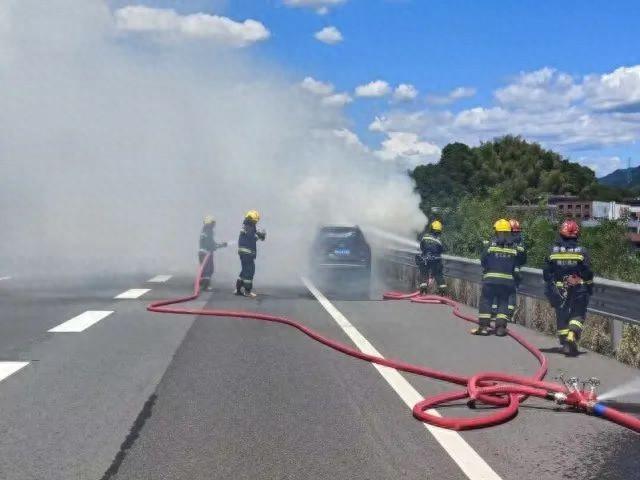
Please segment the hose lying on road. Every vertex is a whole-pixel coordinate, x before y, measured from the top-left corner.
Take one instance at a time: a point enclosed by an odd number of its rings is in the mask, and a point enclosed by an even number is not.
[[[295,328],[311,338],[333,349],[350,356],[405,372],[452,383],[466,387],[461,390],[440,394],[425,399],[414,406],[413,413],[416,418],[429,424],[455,430],[464,430],[481,428],[501,424],[517,415],[519,405],[528,396],[534,396],[567,404],[583,412],[600,416],[640,433],[640,419],[605,406],[577,391],[571,391],[564,385],[542,381],[547,371],[547,359],[535,346],[513,331],[508,331],[509,335],[529,351],[541,364],[532,378],[495,372],[484,372],[468,377],[411,364],[398,360],[392,360],[364,353],[348,345],[326,337],[304,325],[288,318],[255,312],[207,309],[180,308],[173,305],[195,300],[200,294],[200,280],[202,268],[209,258],[205,258],[196,277],[193,293],[189,296],[151,303],[147,308],[150,312],[249,319],[284,324]],[[477,417],[441,417],[434,411],[429,411],[433,407],[461,399],[465,399],[496,407],[490,414]],[[437,296],[425,296],[418,293],[404,294],[397,292],[387,292],[383,298],[391,300],[408,299],[417,303],[444,304],[453,308],[454,315],[467,321],[477,323],[474,318],[461,312],[460,305],[451,299]]]

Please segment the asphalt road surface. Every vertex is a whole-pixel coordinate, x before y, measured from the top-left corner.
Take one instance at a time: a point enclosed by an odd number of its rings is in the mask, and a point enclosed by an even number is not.
[[[528,400],[510,423],[489,429],[459,433],[426,427],[411,416],[410,407],[416,398],[453,388],[449,385],[375,366],[332,351],[288,327],[249,320],[153,314],[144,309],[150,301],[188,294],[193,280],[186,276],[160,277],[151,283],[149,274],[79,279],[40,284],[5,273],[0,281],[0,480],[154,479],[511,479],[515,480],[576,479],[636,479],[640,470],[640,437],[597,418],[556,410],[546,402]],[[534,359],[510,338],[468,336],[469,324],[452,316],[448,307],[385,301],[327,298],[312,285],[262,286],[256,301],[232,296],[230,282],[218,282],[190,306],[262,311],[292,317],[333,338],[388,357],[466,374],[490,369],[530,375],[537,365]],[[591,352],[570,360],[550,351],[550,379],[561,371],[585,377],[600,376],[605,389],[637,377],[638,371]],[[515,326],[541,348],[554,350],[555,339]],[[463,404],[439,409],[442,415],[472,415]]]

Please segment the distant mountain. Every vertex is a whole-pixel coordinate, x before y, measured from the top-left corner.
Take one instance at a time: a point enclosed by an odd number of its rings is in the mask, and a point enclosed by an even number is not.
[[[599,184],[615,187],[628,188],[640,188],[640,166],[627,169],[618,169],[607,175],[598,179]],[[631,173],[631,183],[629,183],[629,170]]]

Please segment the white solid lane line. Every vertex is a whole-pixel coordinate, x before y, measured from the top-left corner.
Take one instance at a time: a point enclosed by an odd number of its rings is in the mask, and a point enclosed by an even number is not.
[[[87,311],[47,331],[54,333],[78,333],[83,331],[113,313],[113,311]]]
[[[171,278],[172,278],[172,275],[158,275],[148,280],[147,282],[152,283],[163,283],[167,281]]]
[[[457,432],[432,426],[427,424],[423,424],[470,480],[501,480],[501,478],[485,461]],[[307,279],[303,277],[301,281],[359,349],[363,352],[372,355],[383,357],[373,346],[319,290]],[[397,370],[373,363],[372,364],[412,411],[414,405],[424,398]],[[427,411],[435,415],[440,415],[436,410],[432,409]]]
[[[0,362],[0,382],[11,375],[29,364],[29,362]]]
[[[114,297],[116,299],[136,299],[140,297],[146,293],[150,291],[150,289],[130,289]]]

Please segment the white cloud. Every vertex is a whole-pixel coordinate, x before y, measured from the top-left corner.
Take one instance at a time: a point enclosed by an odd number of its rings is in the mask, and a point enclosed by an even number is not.
[[[500,104],[512,108],[538,111],[556,107],[567,107],[583,96],[583,90],[581,85],[575,83],[573,78],[569,75],[550,68],[546,67],[532,72],[521,72],[515,82],[503,88],[496,90],[495,97]]]
[[[331,7],[339,6],[348,0],[283,0],[284,4],[290,7],[299,8],[308,8],[315,9],[316,13],[320,15],[326,15]]]
[[[310,77],[306,77],[299,85],[304,90],[316,96],[321,97],[321,103],[326,106],[335,107],[341,107],[353,101],[352,97],[347,92],[334,93],[335,87],[330,83],[320,81]]]
[[[622,167],[622,159],[618,156],[598,156],[594,157],[590,156],[584,156],[577,158],[578,162],[588,167],[594,171],[599,178],[613,172],[617,169]]]
[[[343,37],[340,31],[336,27],[332,26],[328,26],[319,31],[314,34],[314,37],[319,41],[330,45],[334,45],[343,41]]]
[[[336,107],[341,107],[352,102],[353,100],[351,96],[348,93],[344,92],[343,93],[339,93],[327,96],[323,98],[322,102],[324,105]]]
[[[585,78],[585,88],[587,99],[587,104],[596,109],[601,110],[614,110],[632,112],[640,112],[640,65],[636,65],[629,67],[621,67],[608,74],[602,75],[590,75]]]
[[[346,128],[342,128],[340,129],[334,129],[332,133],[338,138],[342,140],[348,147],[353,149],[361,153],[365,153],[369,152],[369,148],[364,145],[356,134],[350,130]]]
[[[438,162],[440,155],[440,149],[435,145],[426,141],[422,141],[417,134],[409,132],[387,132],[388,138],[382,142],[381,149],[375,152],[378,157],[386,161],[401,161],[413,167],[421,164]]]
[[[366,97],[370,98],[381,97],[388,95],[391,91],[391,88],[387,82],[381,80],[377,80],[371,82],[367,84],[356,87],[355,92],[356,96],[361,97]]]
[[[399,101],[409,101],[415,99],[418,95],[418,91],[414,85],[408,84],[400,84],[395,90],[393,96],[394,100]]]
[[[218,42],[236,47],[244,47],[254,43],[268,39],[270,35],[269,30],[261,23],[252,19],[248,19],[243,22],[237,22],[226,17],[201,13],[182,15],[171,9],[164,9],[141,6],[126,6],[115,11],[116,27],[122,31],[142,33],[153,33],[193,39],[210,39]]]
[[[315,79],[311,77],[306,77],[299,85],[305,90],[316,95],[322,96],[326,96],[331,95],[334,91],[334,87],[332,84],[323,82]]]
[[[581,78],[572,76],[548,67],[531,72],[522,72],[510,83],[494,91],[495,101],[459,111],[426,109],[420,111],[404,112],[399,109],[378,117],[368,126],[371,131],[389,134],[393,132],[410,132],[439,146],[456,140],[473,145],[507,134],[519,135],[565,153],[575,155],[584,150],[596,151],[610,146],[631,144],[640,141],[640,65],[619,68],[610,73],[589,75]],[[469,91],[453,91],[446,98],[465,96]],[[604,159],[597,164],[585,159],[590,164],[599,165],[599,173],[603,171]]]
[[[453,90],[447,94],[443,96],[434,95],[430,95],[426,98],[428,102],[434,105],[444,105],[449,104],[461,99],[471,97],[476,94],[476,89],[471,87],[458,87]]]

